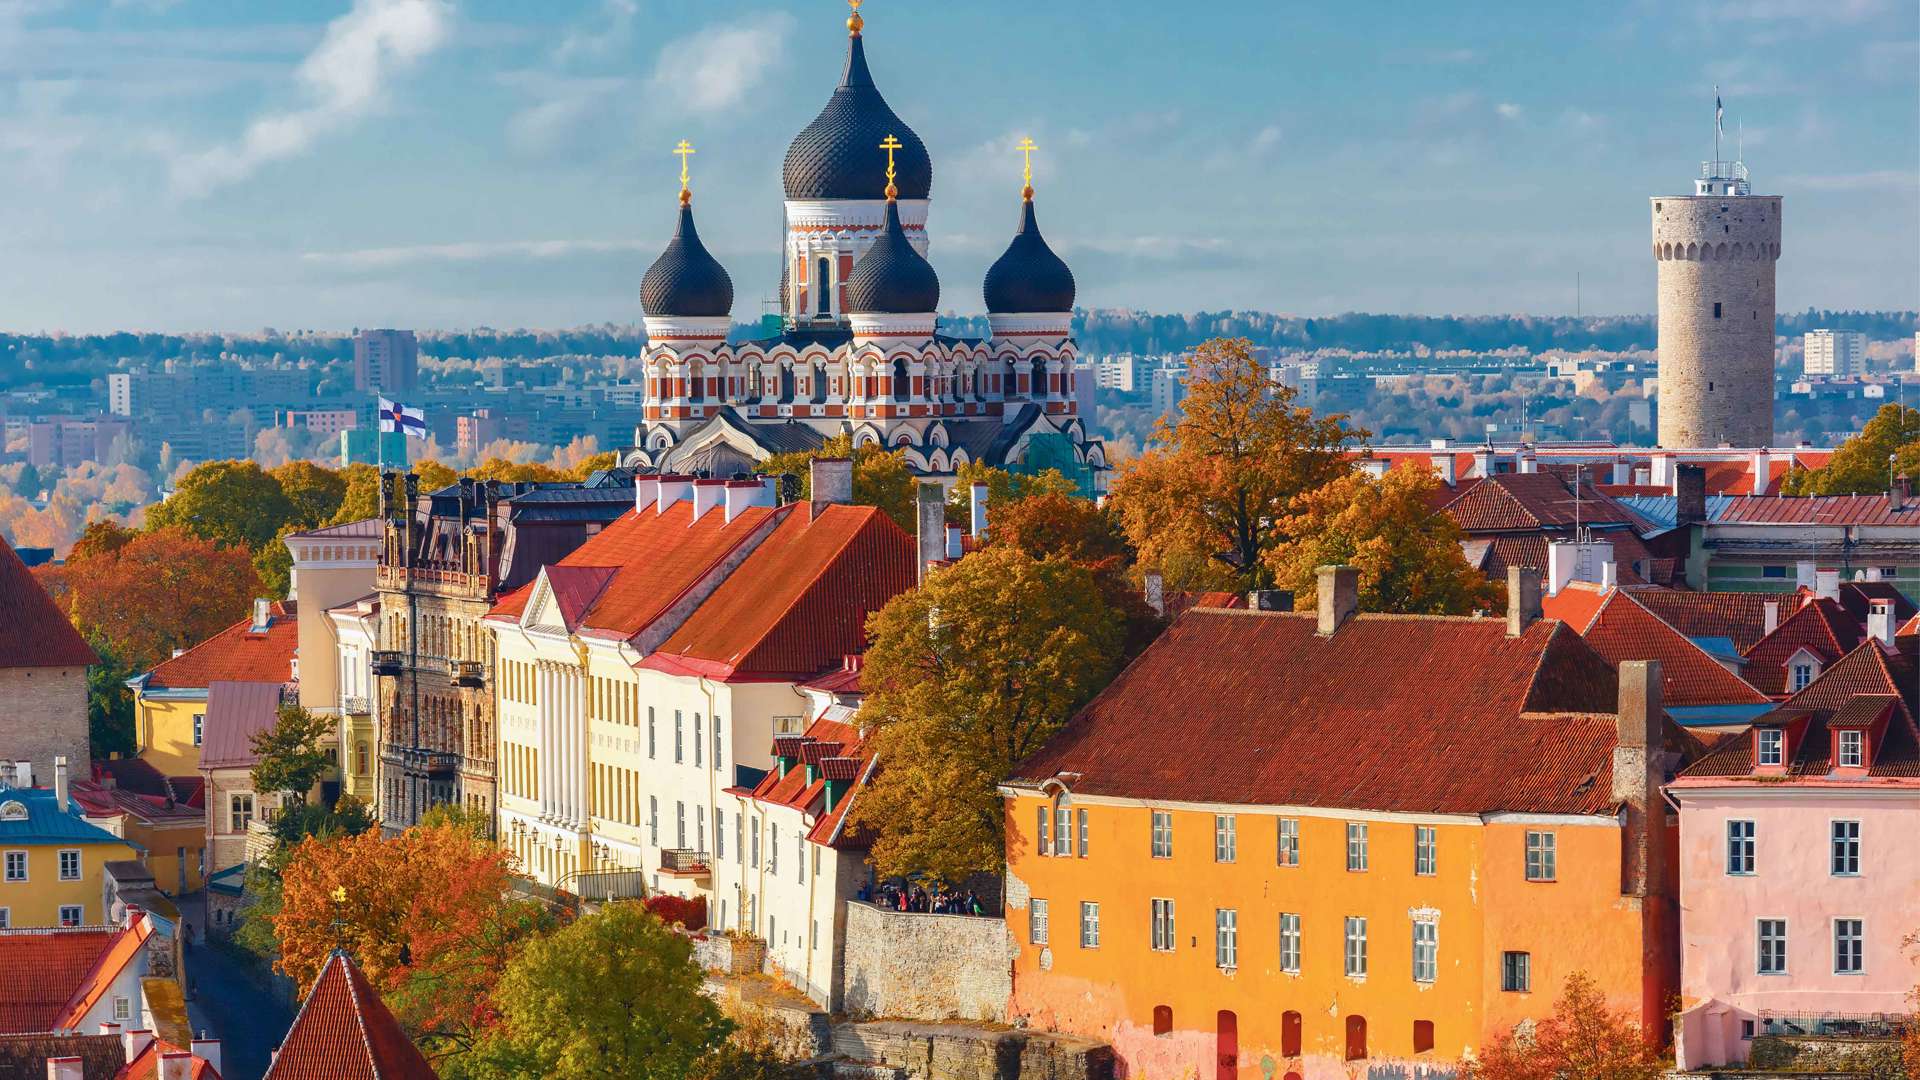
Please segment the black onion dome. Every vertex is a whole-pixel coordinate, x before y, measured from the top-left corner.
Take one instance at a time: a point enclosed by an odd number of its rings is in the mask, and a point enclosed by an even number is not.
[[[734,296],[733,285],[727,271],[706,249],[697,234],[690,204],[680,206],[677,228],[671,241],[645,274],[641,287],[641,300],[644,313],[652,317],[721,317],[731,315]]]
[[[916,314],[936,311],[941,291],[936,272],[906,238],[899,217],[897,203],[890,200],[887,207],[886,224],[881,234],[855,265],[845,283],[846,310],[853,314]]]
[[[794,200],[844,200],[872,198],[887,165],[887,153],[879,145],[891,134],[904,145],[895,152],[896,185],[901,199],[928,199],[932,173],[930,157],[921,139],[896,116],[875,87],[864,56],[863,38],[852,35],[842,81],[820,114],[791,142],[782,168],[786,198]]]
[[[1048,246],[1038,229],[1032,199],[1023,199],[1020,227],[1008,248],[989,270],[984,280],[984,297],[988,313],[1066,313],[1072,311],[1076,294],[1075,280],[1070,269]]]

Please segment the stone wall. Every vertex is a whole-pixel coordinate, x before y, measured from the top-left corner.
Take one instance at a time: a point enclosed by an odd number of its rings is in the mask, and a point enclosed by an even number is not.
[[[1857,1077],[1874,1080],[1899,1080],[1906,1075],[1901,1061],[1902,1051],[1899,1039],[1891,1037],[1787,1036],[1762,1035],[1754,1041],[1749,1067],[1772,1074],[1830,1077]]]
[[[1781,198],[1776,196],[1699,197],[1671,196],[1653,198],[1653,247],[1658,269],[1658,436],[1662,447],[1760,447],[1772,444],[1775,293],[1775,265],[1781,251]]]
[[[1114,1074],[1112,1049],[1096,1040],[1066,1035],[990,1029],[967,1025],[881,1021],[835,1025],[832,1030],[832,1052],[844,1061],[885,1067],[908,1080],[1111,1080]]]
[[[959,1019],[1004,1022],[1012,991],[1011,972],[1016,946],[1003,919],[884,911],[866,903],[847,902],[842,1009],[847,1016],[931,1020]]]
[[[83,779],[88,776],[89,746],[87,684],[85,668],[20,668],[0,668],[0,698],[7,706],[0,714],[0,761],[31,760],[34,785],[49,788],[53,786],[53,758],[67,756],[71,777]]]

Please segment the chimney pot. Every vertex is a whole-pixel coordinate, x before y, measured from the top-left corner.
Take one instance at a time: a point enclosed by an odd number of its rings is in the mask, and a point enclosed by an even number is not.
[[[1352,566],[1341,565],[1337,566],[1322,566],[1317,569],[1316,590],[1318,605],[1318,620],[1317,633],[1321,636],[1331,636],[1358,611],[1358,569]]]
[[[853,461],[849,458],[817,458],[810,462],[811,509],[816,515],[828,505],[844,505],[853,503]]]
[[[1509,566],[1508,571],[1508,637],[1520,637],[1531,624],[1542,617],[1542,577],[1540,569],[1531,567]]]

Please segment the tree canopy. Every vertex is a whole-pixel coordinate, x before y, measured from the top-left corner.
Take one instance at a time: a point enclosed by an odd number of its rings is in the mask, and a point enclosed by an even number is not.
[[[250,737],[250,747],[259,760],[250,772],[253,789],[261,793],[279,792],[287,794],[296,804],[304,804],[309,793],[334,765],[333,755],[321,744],[334,731],[331,719],[310,712],[294,702],[281,704],[273,728],[253,733]]]
[[[868,620],[871,645],[866,655],[861,723],[873,725],[883,767],[854,809],[856,820],[876,834],[869,857],[885,875],[920,874],[953,882],[1004,865],[1003,810],[997,787],[1017,762],[1035,751],[1111,678],[1122,652],[1122,615],[1107,602],[1091,571],[1064,558],[1035,559],[1017,546],[989,547],[933,574],[921,588],[896,597]]]
[[[851,458],[854,466],[853,501],[857,504],[878,507],[910,534],[916,530],[915,479],[900,451],[886,451],[870,444],[855,448],[851,434],[830,436],[819,449],[772,455],[761,464],[760,471],[766,475],[790,474],[799,478],[802,499],[811,498],[810,462],[822,458]]]
[[[148,670],[168,658],[174,649],[196,645],[246,615],[252,600],[260,594],[259,580],[244,548],[221,548],[213,542],[170,527],[127,536],[106,527],[89,534],[99,543],[89,543],[65,564],[37,567],[34,573],[84,636],[137,672]]]
[[[1920,479],[1920,410],[1891,403],[1882,406],[1861,431],[1838,446],[1825,466],[1814,470],[1796,469],[1785,478],[1782,489],[1789,495],[1875,494],[1888,492],[1894,475]]]
[[[283,491],[278,481],[254,462],[229,460],[203,463],[181,477],[172,496],[147,510],[146,525],[149,529],[177,528],[225,547],[242,547],[253,553],[272,540],[294,515],[294,504]]]
[[[1586,974],[1577,972],[1569,977],[1551,1015],[1537,1022],[1530,1035],[1519,1031],[1501,1034],[1483,1050],[1478,1060],[1467,1063],[1462,1080],[1557,1080],[1576,1076],[1585,1080],[1657,1080],[1666,1074],[1666,1067],[1637,1024],[1625,1014],[1609,1009],[1600,990]]]

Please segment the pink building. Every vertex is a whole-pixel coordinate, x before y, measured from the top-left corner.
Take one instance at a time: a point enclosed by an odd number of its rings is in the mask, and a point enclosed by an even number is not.
[[[1682,1008],[1676,1032],[1681,1069],[1744,1062],[1757,1033],[1843,1031],[1913,1012],[1910,994],[1920,973],[1902,943],[1920,924],[1920,669],[1916,637],[1882,637],[1868,637],[1825,669],[1807,686],[1745,730],[1725,735],[1667,787],[1680,812]]]

